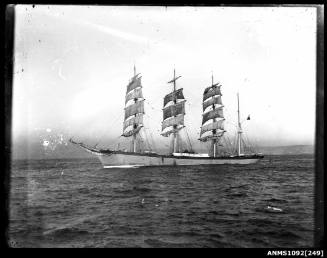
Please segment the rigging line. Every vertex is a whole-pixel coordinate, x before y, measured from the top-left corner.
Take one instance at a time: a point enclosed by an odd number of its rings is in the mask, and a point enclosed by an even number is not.
[[[115,138],[114,139],[111,145],[115,147],[116,143],[117,143],[119,138],[121,138],[121,136],[119,136]]]
[[[147,102],[144,102],[153,110],[162,112],[161,111],[161,109],[156,108],[152,106],[152,105]]]
[[[228,143],[227,146],[227,152],[230,154],[234,153],[233,152],[232,147],[230,143]]]
[[[200,97],[194,93],[193,92],[188,90],[188,88],[182,88],[184,89],[184,93],[187,93],[184,95],[189,95],[190,96],[191,94],[191,97],[195,98],[193,99],[197,99]]]
[[[148,130],[150,130],[150,127],[147,125],[149,124],[144,122],[143,125],[143,130],[142,130],[144,133],[144,135],[148,145],[149,145],[150,150],[151,149],[150,144],[148,140]],[[148,118],[150,120],[151,120],[150,116],[148,114],[144,114],[144,116]]]
[[[137,135],[136,133],[136,137],[139,145],[144,149],[146,149],[146,141],[145,143],[144,140],[145,138],[145,142],[146,140],[144,128],[143,126],[142,131],[141,129]]]
[[[182,141],[182,146],[184,150],[189,150],[189,148],[191,152],[192,150],[192,146],[190,141],[187,142],[187,141],[182,138],[186,138],[181,136],[183,135],[181,135],[179,136],[181,143]],[[187,136],[187,131],[185,127],[185,132]]]
[[[147,146],[148,144],[148,148],[151,152],[152,150],[151,146],[148,140],[148,137],[146,128],[144,126],[144,131],[143,129],[144,134],[145,138],[144,136]]]
[[[157,149],[154,139],[153,138],[152,130],[151,132],[150,127],[144,126],[145,134],[146,132],[146,137],[149,137],[150,139],[147,138],[148,142],[149,145],[153,147],[150,147],[152,151],[154,148],[154,150],[158,150]],[[147,116],[147,117],[151,118],[148,116]],[[159,132],[161,131],[159,130],[158,130]]]
[[[246,151],[251,151],[248,147],[243,138],[242,140],[244,153]]]
[[[186,134],[191,148],[192,153],[194,151],[192,146],[188,132],[187,128],[185,127]]]
[[[118,122],[119,115],[120,114],[116,115],[116,117],[114,121],[115,122],[110,123],[110,127],[114,127],[112,125]],[[108,132],[104,132],[101,136],[100,138],[99,136],[99,144],[101,142],[101,138],[103,138],[103,136]]]
[[[210,153],[212,150],[213,152],[212,145],[213,142],[209,140],[207,141],[207,145]]]
[[[136,134],[136,137],[137,145],[139,149],[139,151],[143,151],[141,150],[146,148],[143,147],[147,147],[142,145],[145,145],[143,138],[145,137],[142,137],[141,133],[137,133],[139,134]]]
[[[120,114],[116,115],[116,118],[112,120],[112,121],[109,125],[108,127],[111,128],[111,127],[115,127],[118,121]]]
[[[237,124],[226,119],[225,118],[224,123],[232,125],[238,128],[238,125]]]
[[[162,99],[162,96],[158,96],[157,98],[154,98],[152,102],[155,103],[157,103],[159,99]],[[147,101],[147,103],[148,103],[148,102]]]
[[[157,98],[153,98],[152,102],[157,103],[159,99],[162,99],[162,96],[158,96]],[[149,101],[145,100],[145,102],[149,103]]]
[[[238,137],[238,133],[234,133],[234,139],[236,139],[234,142],[233,148],[233,152],[236,153],[237,153],[237,149],[238,145],[237,147]]]
[[[246,134],[246,139],[251,148],[255,148],[255,144],[252,143],[247,136]]]
[[[227,135],[225,137],[225,134],[223,138],[225,145],[225,146],[228,152],[230,152],[230,145],[231,145],[229,141],[229,139]]]
[[[248,142],[247,136],[243,133],[242,141],[244,145],[244,146],[248,147],[249,144],[250,146],[249,140]]]
[[[153,137],[153,134],[150,130],[150,135],[152,143],[156,151],[158,151],[158,149]]]
[[[247,146],[251,152],[255,152],[255,148],[252,143],[251,143],[246,135],[245,134],[245,139],[247,142],[249,146]]]
[[[233,145],[233,143],[234,142],[230,141],[230,149],[231,153],[235,153],[235,149]]]
[[[153,136],[151,131],[149,132],[150,136],[151,139],[150,139],[152,143],[152,147],[153,146],[155,151],[157,151],[157,148],[153,139]]]
[[[117,122],[118,118],[122,115],[119,111],[117,114],[116,112],[116,115],[112,121],[114,121],[110,124]]]

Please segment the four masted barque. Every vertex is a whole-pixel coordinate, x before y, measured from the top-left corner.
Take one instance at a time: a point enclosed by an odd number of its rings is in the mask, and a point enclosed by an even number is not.
[[[211,86],[205,88],[203,95],[203,108],[202,123],[199,140],[202,142],[210,142],[211,145],[209,153],[194,153],[194,151],[182,151],[179,146],[180,140],[180,131],[185,128],[184,122],[185,112],[185,100],[182,88],[177,89],[176,82],[181,76],[176,77],[174,69],[174,78],[167,83],[172,84],[173,88],[171,92],[164,97],[163,109],[162,136],[172,138],[172,153],[164,155],[151,151],[143,150],[137,146],[137,137],[140,137],[140,131],[144,129],[143,117],[145,113],[141,79],[140,74],[136,74],[136,70],[134,65],[134,74],[127,86],[125,101],[125,112],[123,126],[123,137],[131,138],[131,151],[120,150],[102,149],[88,146],[85,144],[76,142],[70,139],[71,143],[76,144],[99,158],[104,168],[125,167],[156,166],[204,165],[239,164],[252,164],[263,158],[263,155],[259,153],[251,153],[249,154],[241,153],[242,137],[242,131],[240,119],[239,102],[239,95],[237,95],[238,105],[238,123],[237,150],[235,154],[227,154],[219,155],[219,146],[222,146],[221,141],[225,134],[223,109],[221,89],[221,84],[213,82],[213,75]]]

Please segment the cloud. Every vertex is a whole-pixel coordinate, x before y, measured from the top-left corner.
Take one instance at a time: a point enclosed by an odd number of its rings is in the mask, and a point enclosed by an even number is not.
[[[97,24],[88,22],[84,22],[80,21],[78,22],[84,25],[89,26],[99,31],[122,39],[136,43],[138,43],[147,44],[149,41],[149,39],[145,37],[140,36],[132,33],[126,32],[119,30],[111,28],[110,27]]]
[[[145,44],[149,43],[150,39],[142,36],[116,29],[106,26],[90,22],[85,21],[78,19],[72,19],[65,17],[62,16],[57,13],[51,13],[47,12],[46,14],[57,18],[58,19],[65,20],[65,22],[70,22],[79,25],[86,26],[90,28],[94,29],[100,32],[105,33],[109,35],[132,42],[137,43]]]

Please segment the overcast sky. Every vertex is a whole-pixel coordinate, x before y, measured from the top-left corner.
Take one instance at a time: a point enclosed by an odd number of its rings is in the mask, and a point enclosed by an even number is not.
[[[316,57],[316,12],[315,8],[293,7],[188,7],[77,6],[17,5],[16,10],[14,85],[13,92],[13,140],[35,137],[46,129],[63,133],[66,138],[73,136],[77,139],[109,146],[122,134],[124,99],[128,82],[133,73],[133,64],[142,76],[143,93],[146,100],[144,121],[156,141],[169,141],[160,135],[163,98],[171,89],[171,85],[166,82],[172,79],[174,66],[177,74],[182,76],[177,82],[177,88],[183,87],[187,101],[185,122],[190,138],[196,143],[200,132],[202,108],[202,95],[204,88],[211,84],[211,73],[215,74],[214,81],[222,84],[223,101],[226,120],[226,129],[230,135],[234,135],[237,118],[237,94],[239,90],[242,120],[251,114],[251,120],[242,123],[247,136],[260,145],[314,144],[315,125]]]

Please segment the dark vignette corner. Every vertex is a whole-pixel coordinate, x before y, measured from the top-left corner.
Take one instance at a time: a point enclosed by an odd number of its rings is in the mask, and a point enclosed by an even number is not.
[[[14,39],[14,28],[15,20],[14,5],[5,5],[5,28],[4,32],[5,42],[5,52],[4,75],[4,102],[4,142],[3,147],[4,154],[2,158],[4,162],[4,166],[3,173],[1,173],[1,180],[2,184],[1,191],[2,191],[1,195],[3,199],[1,203],[1,247],[8,247],[9,202],[10,176],[11,150],[11,119],[12,103],[13,61]]]
[[[324,5],[317,6],[317,21],[316,66],[316,83],[317,87],[316,96],[316,126],[315,149],[315,209],[314,216],[315,226],[314,244],[316,248],[320,248],[324,246],[324,177],[324,7]]]

